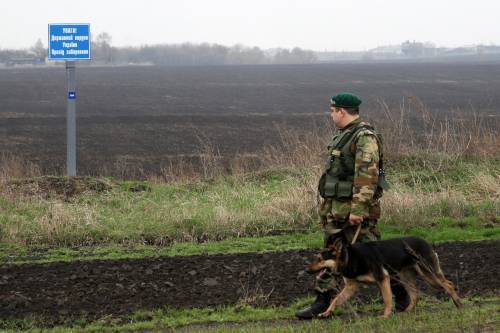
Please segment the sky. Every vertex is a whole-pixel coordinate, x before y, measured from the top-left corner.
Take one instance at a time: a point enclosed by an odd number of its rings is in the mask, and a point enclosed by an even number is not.
[[[407,40],[433,43],[437,46],[452,47],[477,44],[500,44],[500,1],[490,0],[459,1],[455,0],[230,0],[82,0],[78,1],[58,0],[43,1],[31,0],[0,0],[0,49],[30,47],[39,38],[47,45],[47,24],[52,23],[90,23],[93,37],[104,31],[112,35],[112,46],[138,46],[148,44],[198,43],[207,42],[229,46],[237,44],[259,47],[265,49],[279,47],[287,48],[298,47],[320,51],[361,51],[384,45],[397,45]]]

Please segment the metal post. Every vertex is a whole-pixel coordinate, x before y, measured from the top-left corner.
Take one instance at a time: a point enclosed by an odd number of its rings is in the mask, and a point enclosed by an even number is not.
[[[67,176],[76,176],[76,82],[75,61],[66,61],[67,91],[68,91],[67,100]]]

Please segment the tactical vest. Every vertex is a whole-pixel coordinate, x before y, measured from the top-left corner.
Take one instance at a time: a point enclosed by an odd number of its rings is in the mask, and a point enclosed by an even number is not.
[[[388,190],[389,186],[385,179],[385,173],[383,163],[382,138],[371,125],[362,122],[353,126],[334,136],[331,143],[328,147],[329,155],[326,162],[325,171],[321,177],[319,183],[318,188],[320,195],[324,198],[331,198],[342,201],[346,201],[352,199],[355,161],[355,155],[351,151],[351,145],[361,131],[368,131],[374,134],[378,142],[379,154],[379,168],[378,187],[377,192],[382,193],[383,188]]]

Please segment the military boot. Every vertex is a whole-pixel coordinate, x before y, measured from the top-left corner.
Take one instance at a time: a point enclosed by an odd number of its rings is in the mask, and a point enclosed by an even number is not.
[[[310,305],[296,312],[296,316],[300,319],[311,319],[326,311],[326,310],[330,304],[331,300],[333,296],[333,291],[321,292],[316,291],[317,295],[315,301]]]

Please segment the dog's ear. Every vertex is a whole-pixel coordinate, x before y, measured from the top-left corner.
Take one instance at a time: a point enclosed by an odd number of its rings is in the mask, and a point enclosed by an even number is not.
[[[333,248],[333,247],[338,239],[340,236],[341,238],[342,229],[334,229],[331,234],[329,234],[326,240],[326,248]]]
[[[338,252],[342,246],[343,242],[341,238],[335,235],[331,235],[328,244],[328,248],[333,252]],[[335,236],[337,237],[334,237]]]
[[[334,249],[337,261],[340,258],[342,251],[343,253],[344,245],[341,239],[339,237],[335,243],[335,247]]]
[[[341,253],[344,247],[344,246],[343,242],[339,241],[337,244],[336,249],[338,253]]]
[[[337,270],[341,270],[343,266],[347,265],[347,263],[349,259],[349,243],[344,243],[341,238],[338,240],[336,250],[335,257],[337,268]]]

